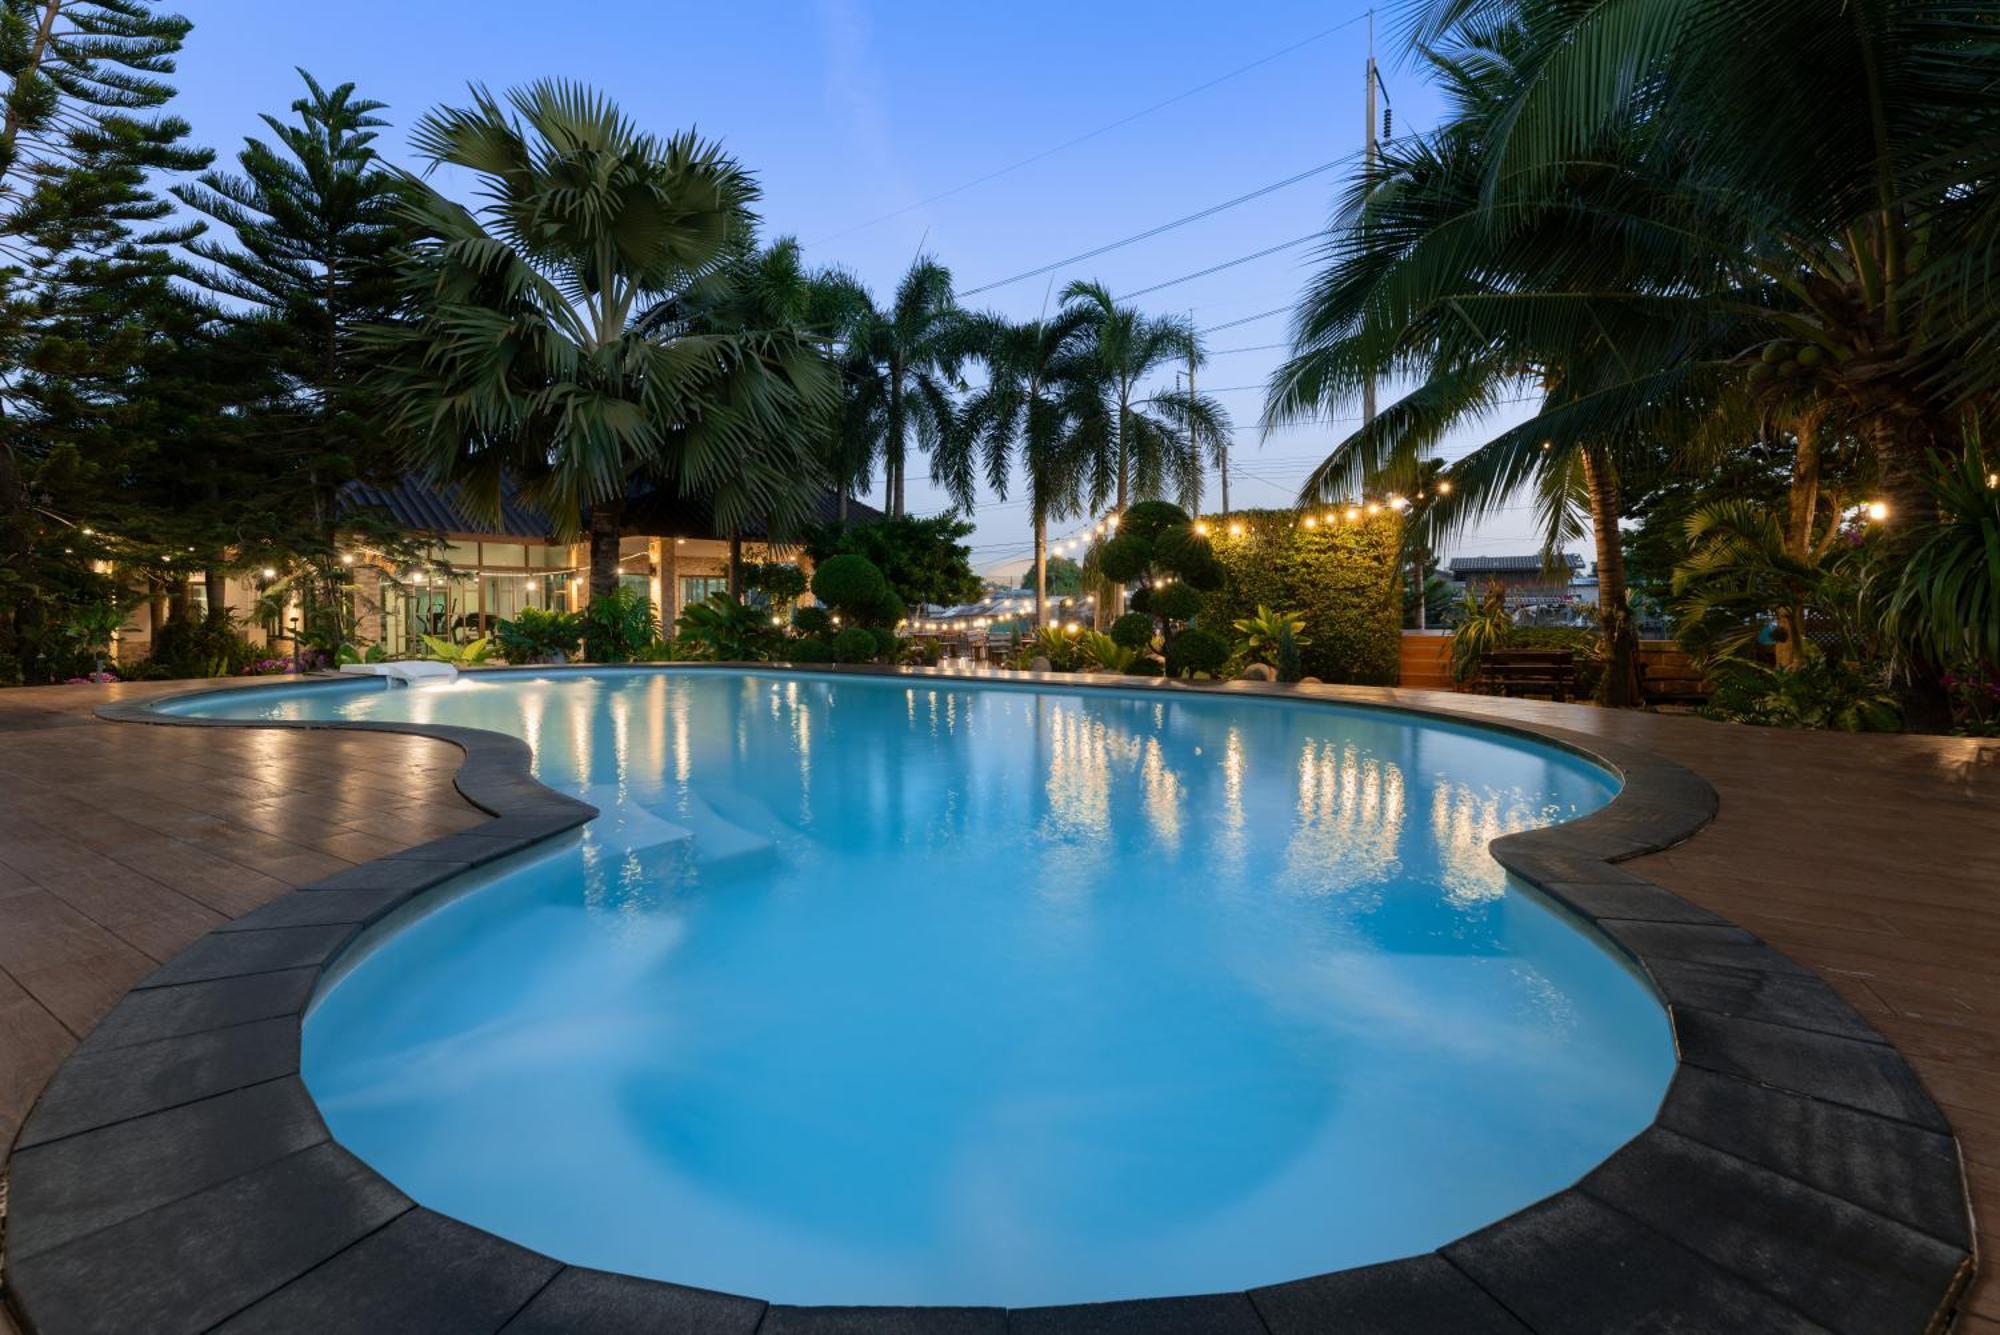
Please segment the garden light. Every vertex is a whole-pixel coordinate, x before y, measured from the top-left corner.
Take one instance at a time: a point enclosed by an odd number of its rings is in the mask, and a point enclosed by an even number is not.
[[[266,567],[261,572],[263,578],[267,580],[276,578],[276,572],[274,568]]]
[[[1877,500],[1869,503],[1866,509],[1867,516],[1871,521],[1880,522],[1887,520],[1891,511],[1886,502]]]

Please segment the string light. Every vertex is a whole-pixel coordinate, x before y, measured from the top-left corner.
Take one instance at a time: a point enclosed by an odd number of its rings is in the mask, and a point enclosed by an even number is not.
[[[1866,513],[1869,520],[1876,522],[1886,521],[1890,513],[1890,509],[1886,502],[1878,500],[1869,503],[1866,508]]]
[[[1246,531],[1244,524],[1239,521],[1232,521],[1228,527],[1229,534],[1233,537],[1242,537]]]
[[[1452,483],[1447,479],[1440,479],[1436,485],[1436,490],[1439,495],[1449,495],[1452,489]]]

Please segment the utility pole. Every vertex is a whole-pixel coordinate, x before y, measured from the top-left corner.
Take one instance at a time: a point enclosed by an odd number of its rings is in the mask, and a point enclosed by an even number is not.
[[[1377,164],[1378,146],[1376,134],[1376,103],[1377,75],[1373,47],[1374,12],[1372,8],[1368,11],[1368,52],[1365,71],[1364,173],[1373,173]],[[1375,386],[1372,377],[1363,385],[1363,426],[1374,423],[1377,409]]]

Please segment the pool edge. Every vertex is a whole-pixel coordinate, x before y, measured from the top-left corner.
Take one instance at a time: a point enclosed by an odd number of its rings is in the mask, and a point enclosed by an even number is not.
[[[126,1063],[142,1068],[150,1088],[137,1094],[90,1060],[110,1047],[87,1040],[49,1083],[18,1138],[5,1277],[15,1305],[39,1335],[110,1326],[154,1283],[187,1284],[189,1229],[202,1223],[235,1237],[304,1238],[212,1283],[237,1299],[216,1321],[250,1308],[331,1325],[366,1308],[377,1284],[447,1296],[519,1291],[520,1299],[491,1326],[557,1316],[597,1289],[616,1288],[619,1311],[679,1313],[680,1329],[725,1331],[1130,1330],[1182,1328],[1280,1335],[1337,1328],[1542,1330],[1573,1327],[1584,1311],[1600,1330],[1671,1308],[1700,1330],[1856,1329],[1941,1330],[1972,1271],[1971,1227],[1955,1139],[1907,1062],[1818,978],[1744,931],[1615,864],[1681,843],[1716,815],[1716,791],[1691,770],[1645,749],[1517,720],[1497,720],[1355,688],[1244,683],[1193,684],[1118,677],[769,664],[675,664],[624,668],[632,672],[769,671],[1146,692],[1259,695],[1415,714],[1558,745],[1618,774],[1622,786],[1604,808],[1570,823],[1504,836],[1489,846],[1503,867],[1582,921],[1636,965],[1667,1009],[1678,1067],[1654,1123],[1569,1188],[1422,1256],[1238,1293],[1053,1309],[830,1309],[785,1307],[569,1267],[418,1207],[325,1135],[165,1201],[102,1206],[105,1225],[38,1247],[33,1211],[60,1185],[45,1180],[98,1141],[188,1124],[175,1150],[197,1160],[242,1137],[242,1091],[296,1083],[300,1007],[276,1014],[245,980],[303,973],[315,981],[368,925],[457,874],[578,827],[597,813],[531,778],[527,743],[504,734],[440,724],[190,718],[159,707],[230,688],[225,685],[97,710],[107,720],[178,726],[330,728],[405,733],[448,741],[465,753],[454,786],[495,820],[298,889],[200,939],[139,984],[112,1012],[152,1013],[169,987],[207,1020],[135,1043],[144,1020],[124,1024]],[[1878,1306],[1825,1303],[1858,1283],[1901,1299],[1893,1327]],[[1746,1136],[1744,1122],[1786,1126],[1785,1136]],[[600,668],[490,669],[552,675]],[[319,1219],[302,1231],[302,1201]]]

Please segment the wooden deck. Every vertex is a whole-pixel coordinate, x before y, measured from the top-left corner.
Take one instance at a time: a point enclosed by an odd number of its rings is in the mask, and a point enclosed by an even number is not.
[[[61,1057],[131,983],[223,917],[243,913],[293,885],[481,820],[449,787],[458,752],[427,739],[320,732],[153,728],[95,721],[88,710],[115,694],[129,698],[163,688],[134,686],[0,691],[0,1148],[10,1143],[28,1104]],[[1722,794],[1719,820],[1688,844],[1633,865],[1644,874],[1754,931],[1823,975],[1905,1052],[1954,1123],[1967,1156],[1983,1258],[1993,1257],[2000,1216],[2000,741],[1807,734],[1724,726],[1691,718],[1423,692],[1374,693],[1504,718],[1535,720],[1658,750],[1703,774]],[[1959,1328],[1971,1335],[2000,1335],[2000,1285],[1982,1276]]]

